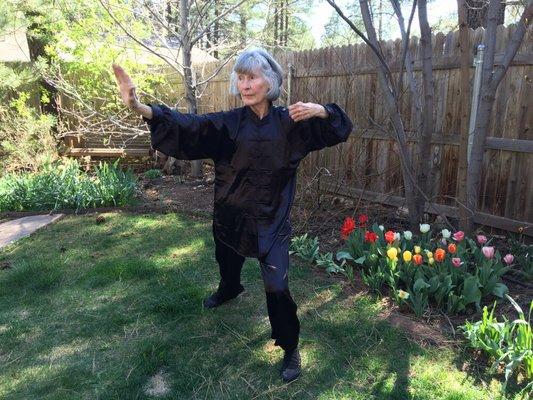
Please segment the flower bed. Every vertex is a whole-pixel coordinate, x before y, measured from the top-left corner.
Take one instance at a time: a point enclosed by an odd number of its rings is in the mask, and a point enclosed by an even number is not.
[[[383,288],[388,288],[392,298],[399,304],[407,304],[417,316],[421,315],[431,306],[450,314],[461,313],[469,307],[474,307],[479,310],[481,300],[492,295],[502,298],[509,290],[501,281],[502,276],[509,271],[514,260],[513,254],[506,254],[503,258],[485,235],[477,235],[476,240],[466,237],[462,230],[453,233],[445,228],[434,236],[430,224],[420,224],[420,234],[416,236],[411,231],[395,232],[375,224],[368,228],[368,218],[362,214],[358,219],[358,224],[351,218],[346,218],[341,229],[341,235],[345,240],[345,247],[337,253],[337,260],[341,261],[344,270],[359,268],[363,282],[377,293],[382,293]]]

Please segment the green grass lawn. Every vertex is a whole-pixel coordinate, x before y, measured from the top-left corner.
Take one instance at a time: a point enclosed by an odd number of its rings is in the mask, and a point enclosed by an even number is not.
[[[247,290],[240,298],[214,310],[203,310],[201,304],[203,298],[216,288],[218,280],[210,220],[173,214],[132,215],[115,213],[106,215],[105,223],[97,224],[92,216],[69,216],[0,252],[0,262],[10,262],[11,269],[0,270],[0,399],[134,399],[155,398],[188,399],[494,399],[500,384],[494,380],[488,385],[461,371],[462,355],[449,349],[423,348],[407,340],[403,333],[379,318],[379,301],[364,295],[348,296],[337,281],[303,266],[292,265],[290,277],[292,293],[299,307],[303,376],[295,382],[284,384],[277,375],[283,352],[272,345],[262,282],[257,261],[249,258],[243,270],[243,283]]]

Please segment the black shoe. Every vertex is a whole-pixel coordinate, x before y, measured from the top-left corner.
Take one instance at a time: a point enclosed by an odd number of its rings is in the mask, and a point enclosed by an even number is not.
[[[299,352],[297,348],[291,351],[285,351],[285,353],[283,361],[280,375],[284,382],[290,382],[298,378],[301,373],[301,361]]]
[[[242,286],[239,290],[235,295],[231,296],[224,296],[222,295],[217,291],[212,294],[206,298],[204,299],[203,304],[204,308],[209,309],[217,307],[226,302],[237,297],[237,296],[245,290]]]

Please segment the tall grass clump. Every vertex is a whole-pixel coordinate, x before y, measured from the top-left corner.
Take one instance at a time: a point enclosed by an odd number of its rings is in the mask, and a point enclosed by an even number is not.
[[[123,206],[129,204],[133,201],[137,180],[131,170],[124,171],[120,169],[118,159],[112,164],[100,162],[91,174],[83,171],[78,161],[74,159],[67,159],[62,161],[46,163],[38,172],[13,172],[0,177],[0,212],[34,210],[81,209],[110,206]]]

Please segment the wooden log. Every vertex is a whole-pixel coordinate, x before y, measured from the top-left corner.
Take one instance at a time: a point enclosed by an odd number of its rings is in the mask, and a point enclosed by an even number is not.
[[[370,201],[397,207],[404,207],[406,203],[405,197],[366,190],[336,185],[330,177],[323,177],[321,181],[321,185],[320,189],[328,193],[333,193],[353,198],[361,198]],[[476,212],[473,219],[475,223],[512,232],[524,234],[533,238],[533,223],[497,216],[482,212]],[[457,207],[435,203],[426,204],[425,212],[436,215],[441,214],[451,218],[458,218],[458,211]]]

